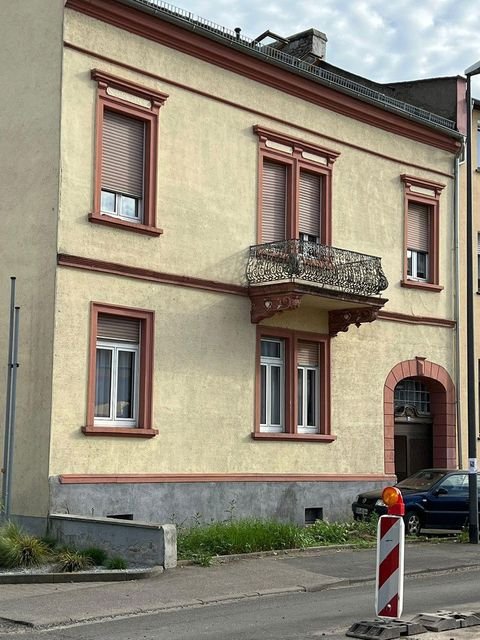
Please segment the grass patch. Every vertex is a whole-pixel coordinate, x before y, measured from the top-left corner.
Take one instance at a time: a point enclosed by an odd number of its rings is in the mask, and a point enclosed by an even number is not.
[[[237,554],[277,549],[283,549],[304,546],[302,532],[300,528],[295,525],[271,521],[265,521],[253,519],[245,519],[236,521],[212,523],[207,525],[200,525],[180,532],[178,540],[178,547],[179,557],[188,557],[200,553],[215,555]]]
[[[82,552],[69,549],[64,549],[63,551],[59,552],[56,558],[56,567],[59,572],[74,572],[89,569],[94,564],[91,558],[87,556]]]
[[[122,557],[115,556],[113,557],[108,559],[105,565],[107,569],[114,570],[123,570],[127,569],[128,564],[127,563]]]
[[[89,547],[89,548],[82,550],[81,553],[91,559],[92,564],[96,566],[100,566],[104,565],[107,559],[108,555],[104,549],[95,547]]]
[[[51,556],[51,552],[47,544],[38,538],[24,532],[19,526],[11,522],[9,522],[0,529],[0,566],[11,568],[17,567],[28,568],[40,565],[47,561]]]
[[[245,553],[274,550],[280,550],[328,545],[353,544],[359,546],[369,546],[375,543],[377,520],[342,523],[329,523],[325,521],[318,521],[307,528],[295,524],[283,523],[271,520],[243,519],[207,524],[199,524],[187,529],[179,528],[177,542],[179,559],[188,559],[207,567],[213,556]]]

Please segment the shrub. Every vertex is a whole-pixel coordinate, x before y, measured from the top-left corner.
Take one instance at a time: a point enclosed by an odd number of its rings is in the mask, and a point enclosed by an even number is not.
[[[89,568],[93,565],[92,559],[81,552],[69,549],[65,549],[57,555],[56,562],[56,567],[59,572],[73,572],[85,570]]]
[[[123,570],[127,569],[127,563],[123,558],[116,556],[109,559],[108,560],[106,564],[106,568],[112,570]]]
[[[48,560],[50,556],[50,550],[45,542],[33,536],[26,533],[16,524],[9,522],[0,530],[0,565],[6,567],[11,568],[18,567],[27,568],[40,565]]]
[[[52,551],[56,548],[57,544],[57,540],[54,538],[50,536],[46,535],[41,537],[40,540]]]
[[[91,559],[93,565],[98,566],[104,565],[106,560],[108,556],[107,552],[103,549],[95,547],[91,547],[81,551],[81,553]]]

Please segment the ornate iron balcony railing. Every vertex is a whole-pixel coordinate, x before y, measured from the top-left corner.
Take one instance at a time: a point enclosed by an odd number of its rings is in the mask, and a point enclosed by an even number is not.
[[[366,296],[376,295],[388,287],[388,281],[382,269],[380,258],[334,247],[296,239],[251,246],[246,272],[248,284],[265,284],[271,282],[286,280],[299,280],[311,282],[322,287],[345,293]]]

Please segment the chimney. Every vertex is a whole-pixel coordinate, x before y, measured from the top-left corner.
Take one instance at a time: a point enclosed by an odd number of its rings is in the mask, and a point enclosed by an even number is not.
[[[325,34],[312,28],[305,31],[293,35],[286,38],[288,44],[279,44],[278,49],[295,57],[306,61],[312,64],[317,64],[326,59],[326,48],[327,38]]]

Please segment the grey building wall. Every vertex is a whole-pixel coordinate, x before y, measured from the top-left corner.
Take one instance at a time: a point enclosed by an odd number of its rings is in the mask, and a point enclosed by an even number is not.
[[[56,476],[50,479],[51,503],[51,513],[66,513],[99,517],[123,515],[151,523],[171,522],[188,525],[198,520],[206,522],[246,517],[268,518],[305,524],[306,509],[320,509],[324,519],[331,521],[345,521],[352,519],[351,504],[360,491],[385,487],[385,481],[371,482],[233,482],[163,483],[61,484]]]

